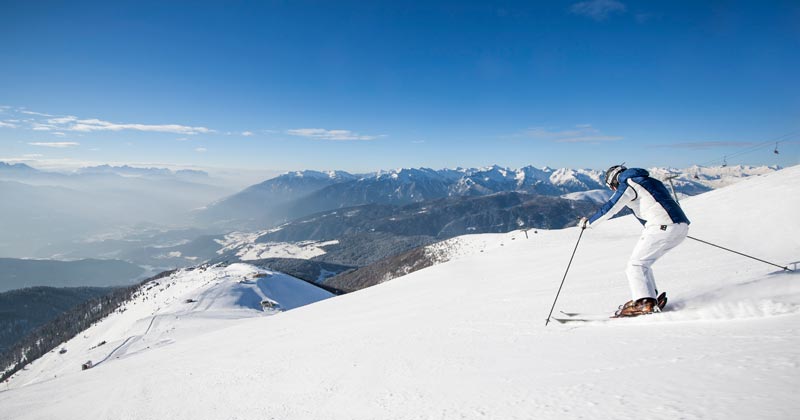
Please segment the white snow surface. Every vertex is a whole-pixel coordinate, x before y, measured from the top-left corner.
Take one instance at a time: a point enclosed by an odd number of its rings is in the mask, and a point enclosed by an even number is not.
[[[256,242],[258,238],[270,232],[276,231],[281,228],[272,230],[260,231],[251,233],[235,232],[227,234],[223,240],[216,240],[217,243],[223,246],[217,253],[222,254],[229,251],[235,251],[236,255],[243,261],[252,261],[269,258],[284,258],[309,259],[326,253],[323,247],[338,244],[339,240],[325,241],[276,242],[266,242],[262,243]]]
[[[612,195],[613,191],[607,189],[603,190],[593,190],[570,193],[562,195],[561,197],[566,199],[575,200],[586,200],[591,201],[597,204],[602,204],[606,202]]]
[[[112,348],[135,329],[108,319],[67,344],[68,354],[51,354],[5,385],[0,393],[0,419],[562,419],[566,418],[733,419],[790,419],[800,410],[800,330],[800,275],[688,239],[654,266],[659,288],[669,294],[668,312],[644,317],[580,324],[544,324],[573,250],[581,239],[555,310],[608,314],[629,298],[623,269],[642,227],[629,215],[582,232],[575,228],[553,231],[519,232],[461,237],[455,259],[379,285],[271,316],[231,316],[230,310],[201,312],[186,324],[171,320],[186,306],[177,299],[160,307],[159,318],[142,311],[136,345],[92,369],[80,372],[82,358],[56,363],[115,331],[117,339],[103,346]],[[692,223],[690,235],[793,268],[800,259],[800,167],[795,166],[681,201]],[[156,332],[143,333],[152,318]],[[136,308],[111,316],[120,319]]]
[[[117,311],[13,376],[7,385],[11,388],[47,381],[72,372],[89,360],[98,367],[194,336],[231,325],[231,321],[271,315],[332,297],[331,293],[285,274],[262,269],[248,264],[237,263],[226,266],[215,266],[180,270],[170,276],[146,282],[134,298]],[[261,303],[266,299],[280,306],[263,310]],[[66,353],[58,353],[65,348]]]

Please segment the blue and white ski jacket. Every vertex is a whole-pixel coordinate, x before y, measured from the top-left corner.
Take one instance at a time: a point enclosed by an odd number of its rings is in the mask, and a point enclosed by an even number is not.
[[[631,168],[620,173],[618,179],[619,185],[615,193],[594,215],[589,218],[589,224],[593,226],[611,217],[627,206],[644,226],[659,225],[667,225],[679,223],[690,224],[689,220],[678,204],[672,197],[666,187],[658,180],[650,177],[646,170],[638,168]]]

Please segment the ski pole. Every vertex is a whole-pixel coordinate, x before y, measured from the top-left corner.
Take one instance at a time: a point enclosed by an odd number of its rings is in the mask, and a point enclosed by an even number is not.
[[[717,245],[697,238],[692,237],[687,235],[687,238],[712,246],[731,252],[736,254],[756,260],[770,265],[778,267],[786,271],[794,271],[785,266],[781,266],[777,264],[766,261],[746,254]]]
[[[558,298],[562,289],[564,283],[568,272],[576,252],[582,236],[583,232],[586,228],[582,228],[578,239],[569,262],[563,278],[560,285],[552,306],[550,311],[546,320],[546,326],[548,325]]]

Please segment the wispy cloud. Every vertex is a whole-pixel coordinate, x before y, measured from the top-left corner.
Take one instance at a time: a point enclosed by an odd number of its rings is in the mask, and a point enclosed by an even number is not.
[[[199,153],[203,153],[207,152],[207,149],[204,147],[199,147],[194,150]]]
[[[9,122],[1,121],[0,122],[0,128],[16,128],[18,127],[14,124]]]
[[[385,136],[381,135],[364,135],[348,130],[330,130],[318,128],[302,128],[300,129],[289,129],[286,133],[290,135],[304,137],[321,140],[340,141],[368,141],[377,139]]]
[[[575,14],[587,17],[597,21],[602,21],[606,19],[611,15],[617,13],[624,13],[626,10],[626,6],[621,2],[614,0],[590,0],[574,4],[570,7],[570,11]]]
[[[617,136],[605,135],[589,124],[580,124],[571,129],[561,130],[555,130],[543,127],[535,127],[527,130],[523,135],[529,137],[562,143],[590,143],[614,141],[622,140],[625,137]]]
[[[31,129],[35,131],[52,131],[56,129],[57,128],[51,125],[38,123],[31,123]]]
[[[27,144],[34,146],[42,147],[57,148],[63,148],[76,147],[81,144],[77,142],[30,142]]]
[[[747,147],[755,145],[759,143],[749,142],[723,141],[702,141],[700,142],[685,142],[668,144],[652,145],[651,148],[662,148],[683,149],[698,150],[720,148],[743,147]]]
[[[254,133],[250,131],[245,131],[241,133],[242,136],[249,137],[254,135]]]
[[[214,133],[215,131],[209,128],[201,126],[191,126],[179,124],[154,124],[132,123],[118,123],[95,118],[80,118],[72,115],[62,116],[57,116],[50,114],[32,111],[22,108],[17,108],[12,111],[29,116],[25,119],[23,127],[18,124],[8,128],[26,128],[36,131],[48,131],[63,132],[68,131],[77,132],[122,131],[126,130],[135,131],[169,133],[185,135],[190,135]]]
[[[128,123],[123,124],[110,122],[97,119],[87,119],[83,120],[78,120],[67,124],[61,129],[72,131],[86,132],[101,131],[115,131],[130,130],[148,132],[155,132],[170,133],[190,135],[212,133],[213,130],[203,127],[197,127],[174,124],[165,124],[159,125]]]
[[[29,115],[42,116],[48,117],[52,117],[53,115],[48,114],[44,113],[36,112],[24,109],[20,109],[19,112],[23,114]]]

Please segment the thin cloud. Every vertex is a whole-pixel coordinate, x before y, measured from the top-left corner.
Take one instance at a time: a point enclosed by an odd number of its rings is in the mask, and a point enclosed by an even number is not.
[[[245,131],[241,133],[242,136],[249,137],[254,135],[254,133],[250,131]]]
[[[37,131],[52,131],[57,128],[51,125],[50,125],[38,123],[32,123],[31,126],[32,130]]]
[[[589,124],[581,124],[572,129],[562,130],[554,130],[542,127],[536,127],[528,130],[523,134],[527,137],[561,143],[590,143],[616,141],[624,139],[622,136],[613,136],[604,134]]]
[[[42,147],[57,148],[63,148],[76,147],[81,144],[77,142],[30,142],[27,144],[34,146]]]
[[[686,142],[667,144],[654,145],[650,147],[657,148],[688,149],[693,150],[699,150],[719,148],[744,147],[753,146],[759,143],[749,142],[721,141],[705,141],[703,142]]]
[[[16,125],[9,122],[1,121],[0,122],[0,128],[17,128],[17,126]]]
[[[27,110],[23,108],[15,108],[14,112],[27,115],[33,117],[26,119],[24,127],[36,131],[52,131],[63,132],[67,131],[78,132],[119,131],[129,130],[133,131],[170,133],[184,135],[191,135],[215,133],[214,130],[201,126],[191,126],[179,124],[153,124],[131,123],[118,123],[95,118],[87,119],[71,115],[61,116]],[[21,128],[18,126],[10,127],[3,125],[8,128]]]
[[[191,135],[212,133],[213,130],[203,127],[195,127],[176,124],[151,125],[149,124],[123,124],[110,122],[97,119],[87,119],[83,120],[78,120],[67,124],[62,129],[70,131],[86,132],[101,131],[115,131],[130,130],[148,132],[158,132]]]
[[[42,116],[49,117],[53,117],[53,115],[49,114],[31,111],[23,109],[20,109],[19,112],[23,114],[29,115]]]
[[[614,0],[592,0],[588,1],[585,1],[574,4],[569,8],[572,13],[590,18],[596,21],[602,21],[607,19],[611,15],[617,13],[624,13],[626,10],[626,6],[621,2]]]
[[[54,124],[60,125],[61,124],[67,124],[75,122],[79,120],[77,117],[73,116],[64,116],[66,117],[51,118],[47,120],[49,123]]]
[[[303,128],[299,129],[291,129],[286,132],[288,135],[304,137],[321,140],[340,141],[371,141],[384,136],[380,135],[378,136],[372,135],[364,135],[348,130],[330,130],[318,128]]]
[[[199,153],[203,153],[207,152],[207,149],[204,147],[199,147],[194,150]]]

